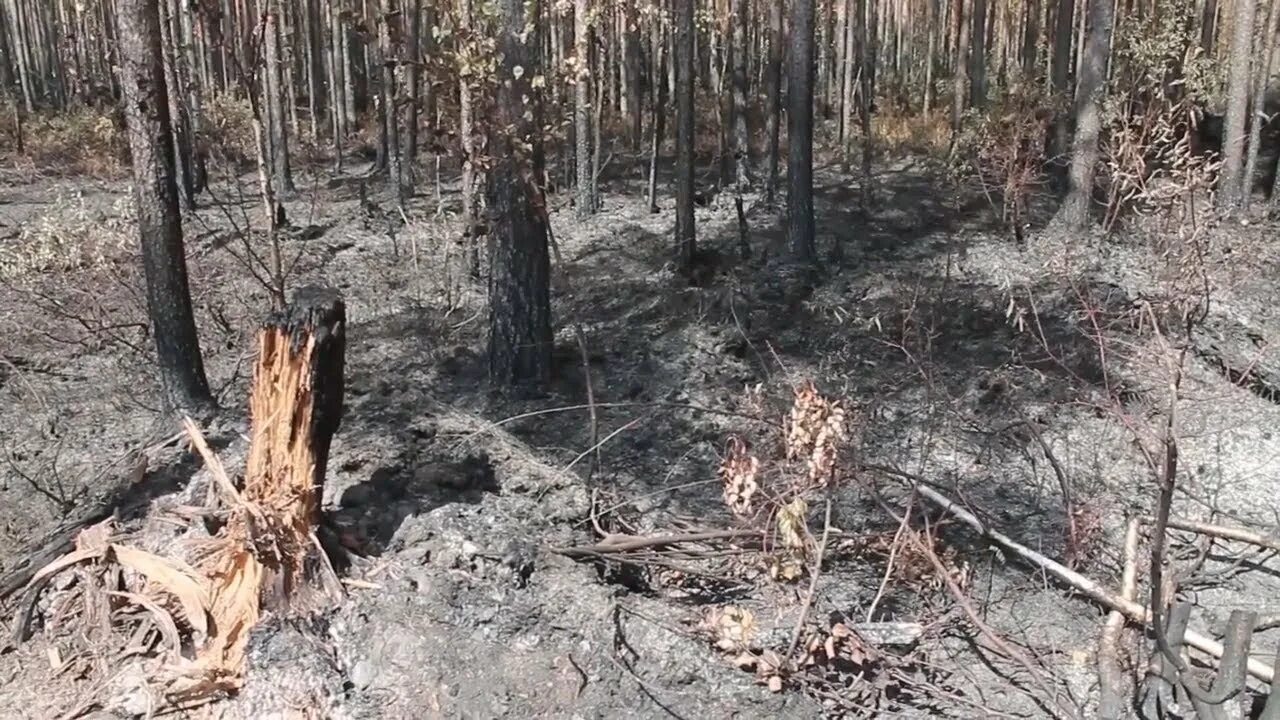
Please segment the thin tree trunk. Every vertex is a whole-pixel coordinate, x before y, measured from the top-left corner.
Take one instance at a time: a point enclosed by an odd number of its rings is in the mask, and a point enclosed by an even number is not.
[[[648,201],[651,213],[657,214],[660,210],[657,201],[657,185],[658,165],[666,129],[667,84],[663,80],[666,74],[667,63],[665,34],[663,30],[663,24],[659,19],[653,22],[651,46],[654,57],[654,62],[652,75],[656,80],[650,87],[652,99],[651,149],[648,184]]]
[[[396,196],[398,205],[403,208],[406,190],[402,160],[398,95],[399,90],[397,73],[398,57],[394,25],[400,21],[400,10],[396,0],[381,0],[382,5],[379,26],[379,54],[381,58],[381,102],[383,113],[386,160],[388,176]]]
[[[859,70],[865,63],[857,57],[861,44],[858,39],[860,28],[864,27],[858,11],[865,4],[859,0],[839,0],[845,7],[844,37],[842,38],[844,66],[842,73],[842,86],[840,96],[841,117],[840,126],[840,158],[847,168],[851,152],[853,129],[852,125],[857,107],[858,97],[857,89],[861,76]],[[869,138],[863,137],[864,142]]]
[[[419,139],[422,58],[420,44],[420,38],[422,31],[422,0],[409,0],[409,11],[407,41],[407,76],[408,94],[405,148],[405,162],[409,165],[405,174],[405,182],[416,184],[416,175]]]
[[[642,57],[636,4],[628,3],[623,6],[622,19],[624,25],[622,39],[624,60],[623,65],[624,91],[620,96],[625,99],[630,119],[630,128],[633,150],[638,153],[643,142],[642,125],[642,92],[641,73]]]
[[[788,85],[789,112],[788,117],[788,135],[789,151],[788,234],[791,251],[796,260],[806,263],[814,263],[816,256],[813,193],[813,175],[814,72],[813,61],[815,0],[793,0]]]
[[[266,81],[263,85],[269,137],[268,147],[271,151],[271,166],[275,187],[282,193],[294,192],[294,186],[292,178],[284,102],[284,78],[281,48],[280,9],[280,0],[267,0],[268,6],[264,30],[266,54]]]
[[[578,217],[586,217],[594,213],[591,152],[591,105],[592,75],[590,46],[591,40],[591,30],[588,0],[574,0],[574,49],[576,74],[574,81],[574,120],[576,187],[575,203]]]
[[[1060,98],[1070,98],[1070,79],[1072,44],[1075,9],[1075,0],[1058,0],[1058,4],[1053,49],[1051,73],[1052,93]],[[1064,161],[1070,135],[1069,123],[1071,118],[1067,113],[1061,113],[1054,124],[1050,152],[1052,162],[1061,165]]]
[[[1255,7],[1254,0],[1235,0],[1232,41],[1229,58],[1229,72],[1227,94],[1227,108],[1224,131],[1223,161],[1218,190],[1218,206],[1225,210],[1234,210],[1241,205],[1248,179],[1244,177],[1243,165],[1246,121],[1248,113],[1249,85],[1252,56],[1252,42]]]
[[[1261,55],[1258,61],[1254,79],[1253,102],[1253,110],[1249,124],[1249,137],[1243,182],[1242,206],[1247,209],[1252,198],[1253,185],[1255,181],[1262,129],[1266,123],[1264,119],[1267,87],[1271,75],[1280,15],[1276,0],[1268,2],[1264,33],[1261,43]]]
[[[967,30],[965,0],[954,0],[953,20],[953,32],[955,39],[955,55],[953,63],[952,128],[953,144],[960,131],[968,92],[969,46],[969,34]]]
[[[784,43],[782,2],[769,2],[769,43],[766,73],[766,139],[768,143],[767,161],[766,201],[771,205],[775,202],[779,176],[782,64]]]
[[[1067,226],[1076,229],[1085,227],[1089,221],[1095,173],[1099,155],[1098,142],[1102,125],[1102,108],[1106,92],[1106,73],[1110,49],[1113,18],[1113,0],[1089,0],[1089,30],[1087,34],[1076,108],[1076,133],[1073,141],[1068,194],[1059,213]]]
[[[475,167],[476,153],[474,133],[471,80],[464,74],[459,76],[459,132],[463,155],[461,178],[462,204],[462,217],[465,235],[470,245],[472,277],[481,277],[478,219],[475,206],[476,188],[476,171]],[[470,44],[473,40],[470,35],[474,30],[471,0],[459,0],[459,21],[463,35],[462,42]]]
[[[985,105],[986,89],[986,58],[987,0],[973,0],[972,27],[970,103],[972,107],[980,109]]]
[[[1025,8],[1026,13],[1021,52],[1021,68],[1024,78],[1028,80],[1034,80],[1038,72],[1038,43],[1040,32],[1039,24],[1041,8],[1038,0],[1027,0]]]
[[[1200,46],[1206,56],[1213,57],[1214,53],[1219,5],[1217,0],[1206,0],[1201,21],[1201,27]]]
[[[752,182],[748,120],[748,84],[747,55],[748,49],[746,33],[749,20],[747,0],[732,0],[733,27],[732,34],[732,103],[733,107],[731,136],[733,157],[734,183],[739,193]]]
[[[931,114],[936,101],[935,75],[937,48],[939,18],[939,0],[925,0],[926,6],[926,22],[927,44],[925,58],[925,81],[923,107],[923,113],[926,117]]]
[[[122,104],[132,159],[134,188],[149,313],[161,377],[170,406],[181,411],[196,410],[213,404],[203,367],[189,289],[175,172],[169,112],[160,38],[160,13],[156,0],[116,0],[117,33],[120,45]]]
[[[693,55],[695,27],[694,23],[693,0],[675,0],[675,13],[676,55],[675,60],[677,117],[676,140],[676,196],[677,214],[675,238],[677,267],[686,274],[692,271],[696,247],[694,207],[694,154],[695,124]]]

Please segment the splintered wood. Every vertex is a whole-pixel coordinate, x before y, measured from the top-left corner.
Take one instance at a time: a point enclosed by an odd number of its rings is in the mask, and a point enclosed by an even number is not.
[[[323,576],[311,561],[324,559],[315,540],[330,444],[340,421],[343,400],[344,308],[336,293],[320,290],[299,291],[292,305],[265,325],[258,334],[259,350],[250,405],[253,432],[243,494],[244,501],[260,509],[270,529],[256,528],[260,538],[265,533],[277,546],[260,555],[266,570],[263,602],[288,604],[292,596],[311,579]]]
[[[316,537],[330,444],[342,414],[345,308],[336,292],[319,289],[300,289],[289,307],[270,318],[258,332],[258,354],[250,400],[252,435],[243,488],[238,491],[192,425],[188,428],[198,451],[203,455],[229,508],[226,525],[214,540],[201,569],[211,582],[209,612],[215,628],[189,676],[190,683],[171,695],[197,702],[217,691],[233,690],[240,686],[249,634],[263,611],[301,611],[326,598],[343,592]]]

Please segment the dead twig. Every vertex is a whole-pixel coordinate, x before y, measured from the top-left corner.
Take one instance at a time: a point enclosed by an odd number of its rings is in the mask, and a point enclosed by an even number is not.
[[[604,541],[593,545],[568,547],[552,547],[551,552],[569,557],[583,557],[615,554],[620,554],[643,549],[688,543],[756,537],[760,535],[759,530],[737,529],[647,536],[608,535]]]
[[[989,527],[975,515],[930,487],[922,480],[912,482],[912,487],[929,501],[1023,560],[1038,567],[1061,582],[1107,608],[1119,610],[1131,621],[1146,626],[1152,621],[1149,608],[1110,592],[1095,581],[1013,540],[1006,535]],[[1188,629],[1185,640],[1187,644],[1218,660],[1223,659],[1224,649],[1221,643]],[[1260,660],[1249,658],[1248,672],[1258,679],[1269,683],[1275,675],[1273,667]],[[894,475],[903,478],[916,477],[904,471],[894,471]]]
[[[822,564],[831,528],[832,501],[828,496],[825,505],[823,533],[815,555],[815,559],[810,572],[811,580],[804,602],[796,622],[785,658],[790,661],[799,643],[803,627],[813,603],[821,573]]]
[[[1180,518],[1170,517],[1166,522],[1167,528],[1192,532],[1216,538],[1238,541],[1280,552],[1280,539],[1242,528],[1212,524]],[[1149,525],[1154,525],[1156,518],[1148,516],[1141,518],[1143,522]]]
[[[1128,709],[1128,700],[1121,691],[1125,676],[1118,662],[1118,648],[1120,635],[1125,625],[1125,617],[1121,611],[1113,609],[1108,616],[1100,639],[1097,660],[1100,688],[1099,717],[1105,720],[1124,718]],[[1137,560],[1139,533],[1138,519],[1131,519],[1127,526],[1124,547],[1124,564],[1121,583],[1121,598],[1131,602],[1135,600],[1137,589]]]

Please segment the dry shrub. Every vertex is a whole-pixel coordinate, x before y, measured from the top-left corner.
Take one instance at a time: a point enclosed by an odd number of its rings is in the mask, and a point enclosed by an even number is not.
[[[945,152],[950,140],[950,129],[946,115],[937,111],[929,114],[915,113],[894,107],[885,109],[875,115],[872,124],[873,145],[877,151],[889,156],[897,156],[918,154],[939,155]]]
[[[257,145],[252,106],[248,100],[228,93],[220,93],[207,98],[204,108],[204,142],[211,157],[234,168],[252,161],[257,155]]]
[[[134,204],[129,196],[121,198],[107,211],[97,210],[87,203],[82,193],[76,191],[57,196],[44,214],[23,225],[17,241],[0,244],[0,280],[17,280],[34,274],[94,268],[107,265],[133,244],[136,219]]]
[[[24,117],[22,131],[24,155],[20,158],[11,154],[18,146],[18,130],[12,105],[0,107],[0,149],[0,156],[9,155],[11,160],[19,160],[38,168],[42,172],[63,175],[81,175],[99,178],[117,178],[127,170],[127,150],[122,128],[113,112],[85,106],[79,106],[57,111],[41,112]]]
[[[956,182],[976,184],[1007,228],[1021,241],[1029,205],[1035,194],[1045,191],[1048,179],[1045,171],[1048,160],[1046,156],[1047,138],[1056,105],[1046,100],[1033,86],[1015,86],[984,114],[970,114],[952,148],[950,173]]]
[[[725,504],[737,517],[760,526],[774,537],[773,552],[766,560],[768,573],[774,580],[793,581],[804,576],[818,547],[808,526],[808,514],[812,501],[839,480],[842,460],[849,447],[849,413],[843,401],[830,399],[820,393],[812,382],[806,380],[794,388],[792,406],[785,424],[785,435],[775,443],[762,443],[763,452],[740,437],[731,437],[718,469]],[[757,404],[760,390],[748,388],[746,403]]]
[[[1124,24],[1117,36],[1114,55],[1115,74],[1105,113],[1107,123],[1101,147],[1103,171],[1100,176],[1107,192],[1105,227],[1110,231],[1124,216],[1163,216],[1162,230],[1197,226],[1201,211],[1212,208],[1212,190],[1221,164],[1215,155],[1200,152],[1196,142],[1204,108],[1221,84],[1220,67],[1203,54],[1186,16],[1189,11],[1168,0],[1162,0],[1155,24]]]

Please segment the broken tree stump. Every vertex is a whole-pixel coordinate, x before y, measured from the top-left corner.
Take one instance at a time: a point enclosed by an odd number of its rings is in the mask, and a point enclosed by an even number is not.
[[[345,305],[336,291],[313,287],[298,289],[290,305],[269,317],[258,333],[258,354],[250,400],[252,433],[242,499],[261,510],[268,524],[276,527],[272,535],[276,542],[283,542],[278,559],[273,552],[264,554],[268,585],[263,587],[263,600],[268,606],[288,603],[295,589],[317,577],[312,561],[324,561],[314,540],[319,521],[327,463],[332,439],[340,424],[344,397]],[[271,560],[281,561],[273,568]]]
[[[317,536],[330,443],[342,420],[344,389],[345,307],[337,291],[320,288],[298,289],[292,303],[266,320],[257,335],[258,352],[250,398],[251,437],[243,487],[238,490],[193,427],[188,430],[215,478],[215,484],[229,506],[226,524],[215,538],[200,569],[209,580],[209,611],[215,631],[199,654],[198,670],[186,685],[173,687],[169,697],[187,701],[210,698],[214,692],[234,691],[242,683],[248,637],[265,610],[281,616],[310,611],[322,600],[341,596],[342,589]]]

